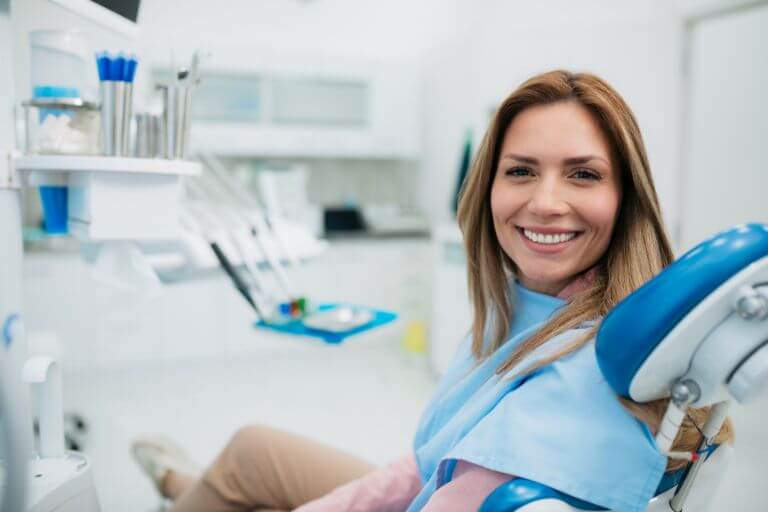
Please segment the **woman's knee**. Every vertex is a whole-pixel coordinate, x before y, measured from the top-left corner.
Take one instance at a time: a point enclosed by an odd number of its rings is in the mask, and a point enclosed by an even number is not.
[[[217,468],[220,472],[233,482],[237,482],[242,487],[247,487],[246,479],[257,474],[261,474],[265,465],[269,465],[269,429],[260,425],[249,425],[238,429],[227,444],[218,460]]]
[[[267,427],[255,424],[245,426],[238,429],[231,438],[228,444],[228,448],[237,452],[252,452],[259,451],[265,447],[268,443],[268,438],[272,430]]]

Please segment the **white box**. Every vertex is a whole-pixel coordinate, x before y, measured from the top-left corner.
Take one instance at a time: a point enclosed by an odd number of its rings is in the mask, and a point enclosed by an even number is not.
[[[178,234],[178,206],[181,195],[181,181],[178,175],[119,173],[78,172],[69,174],[68,184],[69,190],[68,205],[69,229],[72,234],[80,238],[92,240],[143,240],[174,239]]]

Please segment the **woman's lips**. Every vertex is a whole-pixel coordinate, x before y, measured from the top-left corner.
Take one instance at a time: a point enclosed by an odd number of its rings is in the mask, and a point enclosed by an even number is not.
[[[522,227],[516,226],[517,231],[524,244],[530,249],[535,252],[545,254],[555,254],[564,251],[578,239],[582,233],[581,231],[576,231],[574,237],[566,241],[558,243],[542,243],[536,242],[530,239],[524,234],[524,230]]]

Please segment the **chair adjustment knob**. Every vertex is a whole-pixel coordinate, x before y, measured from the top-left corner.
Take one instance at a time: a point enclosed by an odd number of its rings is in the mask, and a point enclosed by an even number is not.
[[[735,310],[740,317],[746,320],[762,320],[768,317],[768,298],[751,287],[749,287],[743,291],[741,295],[737,300]]]
[[[686,407],[700,398],[701,394],[701,390],[699,386],[695,381],[688,379],[674,382],[671,391],[671,398],[673,402],[680,407]]]

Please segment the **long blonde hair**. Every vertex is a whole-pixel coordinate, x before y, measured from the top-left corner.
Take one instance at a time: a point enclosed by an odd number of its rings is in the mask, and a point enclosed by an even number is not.
[[[516,273],[515,263],[503,252],[495,233],[490,206],[490,193],[498,162],[501,142],[508,127],[519,113],[530,107],[565,101],[577,102],[593,115],[608,140],[622,189],[622,200],[609,247],[596,264],[595,278],[587,289],[577,294],[539,331],[519,345],[498,369],[499,374],[515,369],[516,373],[529,373],[579,349],[593,339],[600,324],[595,325],[569,345],[540,360],[532,366],[518,370],[517,366],[525,357],[554,337],[587,321],[601,318],[620,301],[658,273],[673,260],[673,251],[664,228],[658,200],[640,130],[632,112],[617,92],[595,75],[557,70],[535,76],[525,82],[507,97],[495,113],[462,189],[457,216],[464,237],[468,267],[468,287],[474,315],[471,333],[473,354],[478,361],[486,359],[506,341],[514,312],[507,279]],[[640,405],[622,398],[626,407],[656,433],[666,401]],[[674,449],[694,449],[700,438],[694,425],[688,424],[681,431]],[[698,410],[692,416],[701,418],[706,415],[706,410]],[[668,469],[679,467],[681,463],[677,461],[669,463]],[[723,431],[730,437],[729,425]]]

